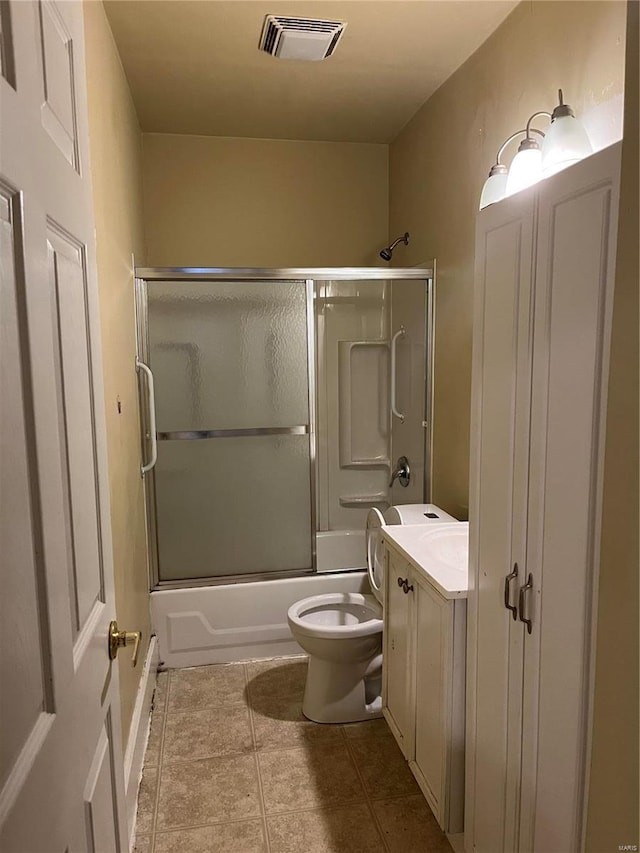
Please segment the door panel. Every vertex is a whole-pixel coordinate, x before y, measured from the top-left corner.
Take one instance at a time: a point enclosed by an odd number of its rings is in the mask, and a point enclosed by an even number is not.
[[[533,194],[521,193],[518,197],[483,211],[479,216],[476,246],[476,297],[474,331],[472,431],[469,580],[470,584],[468,665],[471,711],[468,722],[468,748],[466,828],[478,853],[495,853],[516,849],[517,793],[520,769],[522,656],[523,652],[522,624],[514,622],[503,601],[505,579],[517,561],[523,566],[526,537],[526,503],[530,368],[530,310],[533,218]],[[518,577],[512,582],[511,605],[520,585]]]
[[[528,601],[534,630],[525,645],[524,718],[521,851],[581,850],[582,812],[587,763],[592,598],[597,571],[601,472],[596,461],[602,457],[608,350],[612,304],[617,224],[620,146],[614,146],[540,184],[532,403],[530,513],[528,561],[535,585]]]
[[[387,592],[385,603],[387,618],[387,626],[385,630],[385,688],[384,705],[396,729],[403,754],[409,759],[413,757],[413,734],[409,727],[413,717],[411,695],[411,608],[412,596],[405,593],[398,583],[398,579],[406,579],[410,571],[409,565],[387,550]]]
[[[24,334],[24,279],[16,262],[16,245],[20,244],[21,232],[18,195],[0,186],[0,316],[1,320],[0,343],[0,469],[0,540],[2,544],[2,601],[11,602],[11,607],[1,605],[0,642],[3,657],[11,661],[0,691],[0,718],[2,725],[13,736],[0,738],[0,787],[5,783],[16,760],[40,722],[49,699],[45,692],[45,685],[51,677],[40,628],[47,623],[42,571],[42,557],[37,547],[37,519],[34,515],[34,491],[37,487],[33,468],[34,452],[27,387],[28,356]]]
[[[312,421],[310,415],[308,332],[313,319],[309,304],[310,286],[303,281],[222,282],[174,282],[150,281],[141,286],[140,299],[146,292],[147,340],[141,340],[142,356],[148,360],[154,375],[158,446],[158,461],[148,481],[157,541],[157,577],[160,582],[282,572],[312,571],[313,564]],[[246,536],[249,519],[252,535]]]
[[[87,323],[87,304],[85,290],[87,278],[82,245],[50,223],[47,231],[49,286],[55,300],[56,385],[60,401],[61,431],[64,441],[61,452],[64,463],[64,479],[67,534],[70,558],[69,565],[75,633],[79,632],[85,624],[96,601],[104,599],[102,576],[102,556],[100,550],[100,525],[95,463],[96,452],[93,430],[93,399],[90,369],[90,344]]]
[[[450,609],[447,603],[427,586],[416,581],[417,608],[416,629],[416,728],[415,759],[430,793],[436,818],[442,826],[446,817],[443,812],[445,797],[444,785],[446,768],[445,746],[447,734],[444,714],[447,707],[445,692],[448,635],[452,629]]]
[[[425,493],[425,453],[430,442],[431,424],[423,425],[426,415],[427,372],[433,368],[428,362],[432,356],[427,351],[427,327],[428,313],[426,281],[393,281],[391,287],[392,336],[403,326],[407,332],[397,340],[397,367],[396,372],[397,394],[397,407],[405,417],[403,422],[391,415],[391,459],[392,469],[399,456],[408,456],[412,476],[408,487],[402,487],[396,479],[392,488],[391,504],[421,503],[430,500],[430,494]],[[430,481],[426,487],[430,491]],[[427,458],[429,469],[431,464]]]
[[[11,45],[15,55],[14,81],[9,81],[4,54],[0,91],[2,119],[0,126],[0,216],[2,327],[1,437],[3,558],[0,562],[0,625],[3,653],[0,660],[2,786],[0,790],[0,849],[18,853],[87,850],[87,802],[91,803],[96,849],[125,851],[126,845],[117,671],[107,656],[107,627],[115,615],[110,542],[109,503],[91,189],[89,179],[82,4],[45,1],[2,3],[2,46]],[[108,738],[109,769],[96,759]]]

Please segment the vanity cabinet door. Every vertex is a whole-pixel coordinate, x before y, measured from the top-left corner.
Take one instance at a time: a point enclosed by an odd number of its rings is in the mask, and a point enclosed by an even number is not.
[[[413,738],[412,663],[412,593],[406,593],[399,583],[405,580],[410,583],[411,570],[407,563],[393,552],[387,550],[387,582],[384,666],[384,695],[383,700],[384,714],[406,758],[412,757],[413,747]]]
[[[447,727],[445,715],[448,649],[452,618],[452,604],[426,585],[414,580],[416,602],[416,638],[415,653],[416,685],[415,764],[414,773],[438,821],[442,827],[444,815]]]

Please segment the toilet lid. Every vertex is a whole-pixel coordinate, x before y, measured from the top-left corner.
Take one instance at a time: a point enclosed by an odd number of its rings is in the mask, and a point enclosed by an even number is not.
[[[373,593],[379,602],[383,604],[384,557],[381,532],[386,523],[382,514],[377,508],[372,508],[367,515],[365,531],[367,558],[367,564],[370,583]]]

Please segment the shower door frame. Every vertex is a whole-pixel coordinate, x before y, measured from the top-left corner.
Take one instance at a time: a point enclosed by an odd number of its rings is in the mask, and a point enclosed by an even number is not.
[[[150,582],[151,591],[201,587],[316,575],[317,493],[316,329],[315,314],[315,284],[322,281],[368,281],[423,280],[426,288],[426,324],[428,367],[426,373],[425,414],[431,435],[431,405],[433,389],[433,324],[435,300],[433,268],[288,268],[276,269],[265,268],[135,267],[135,291],[136,356],[147,365],[149,357],[147,283],[153,281],[176,282],[235,282],[239,284],[264,281],[305,284],[306,295],[309,441],[311,537],[312,564],[310,568],[207,577],[160,580],[154,468],[143,475]],[[139,407],[143,452],[150,437],[149,406],[142,383],[138,383]],[[431,499],[431,449],[429,440],[425,453],[424,488],[425,498]]]

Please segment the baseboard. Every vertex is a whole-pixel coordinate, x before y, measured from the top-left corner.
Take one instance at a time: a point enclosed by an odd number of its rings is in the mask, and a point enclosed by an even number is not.
[[[152,636],[146,656],[140,681],[124,758],[125,784],[125,794],[128,834],[131,850],[134,842],[138,792],[149,731],[151,709],[158,665],[158,645],[156,637]]]
[[[454,853],[465,853],[464,837],[464,833],[460,833],[452,834],[447,834],[447,838],[450,844],[453,849]]]

